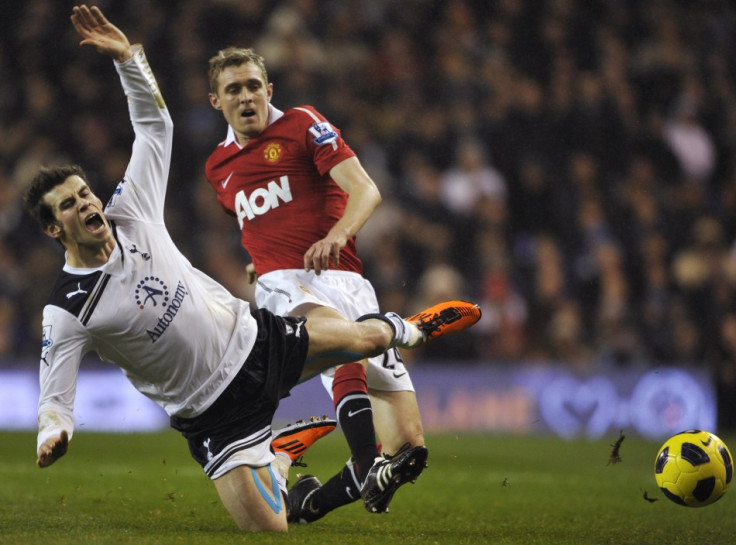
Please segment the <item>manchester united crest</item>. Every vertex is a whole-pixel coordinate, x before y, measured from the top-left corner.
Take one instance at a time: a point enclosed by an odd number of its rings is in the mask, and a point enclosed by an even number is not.
[[[282,148],[280,144],[276,143],[269,143],[264,149],[264,157],[267,162],[273,163],[278,162],[280,158],[282,153]]]

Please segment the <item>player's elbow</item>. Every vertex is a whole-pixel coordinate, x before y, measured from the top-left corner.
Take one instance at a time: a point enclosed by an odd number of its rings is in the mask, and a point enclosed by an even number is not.
[[[366,190],[366,202],[370,203],[371,210],[375,210],[382,202],[382,196],[379,189],[373,184],[370,188]]]

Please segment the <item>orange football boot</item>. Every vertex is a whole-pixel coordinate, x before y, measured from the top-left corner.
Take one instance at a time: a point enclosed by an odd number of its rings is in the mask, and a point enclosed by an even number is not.
[[[425,343],[447,334],[462,331],[478,322],[481,317],[481,310],[477,304],[456,300],[439,303],[405,319],[408,322],[413,324],[422,332]]]
[[[289,456],[293,466],[304,453],[309,448],[319,439],[330,433],[336,428],[337,422],[328,418],[326,415],[321,418],[312,416],[309,421],[300,420],[281,429],[273,431],[273,438],[271,444],[274,452],[282,452]]]

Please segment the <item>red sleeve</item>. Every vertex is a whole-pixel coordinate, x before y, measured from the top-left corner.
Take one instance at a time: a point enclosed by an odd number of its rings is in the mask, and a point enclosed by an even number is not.
[[[342,138],[340,130],[327,121],[325,117],[311,106],[301,106],[295,109],[305,113],[304,121],[307,128],[305,132],[305,144],[313,159],[316,167],[321,175],[326,175],[332,168],[346,159],[356,156],[353,151]]]
[[[222,162],[226,155],[224,147],[221,142],[208,158],[205,164],[205,177],[215,192],[218,202],[222,208],[228,215],[233,216],[237,215],[227,203],[225,192],[221,190],[222,180],[216,179],[219,174],[216,166]]]

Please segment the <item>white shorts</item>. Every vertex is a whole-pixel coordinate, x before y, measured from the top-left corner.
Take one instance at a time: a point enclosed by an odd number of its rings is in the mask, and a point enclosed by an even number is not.
[[[315,304],[332,308],[350,320],[355,320],[365,314],[380,312],[375,292],[370,282],[357,273],[342,271],[324,271],[319,275],[299,269],[289,269],[270,272],[258,278],[255,293],[256,304],[260,308],[265,308],[278,315],[293,315],[293,310],[305,304]],[[369,388],[382,391],[415,391],[412,381],[397,349],[392,349],[380,356],[370,358],[367,373],[367,383]],[[334,368],[321,373],[322,382],[331,397]]]

